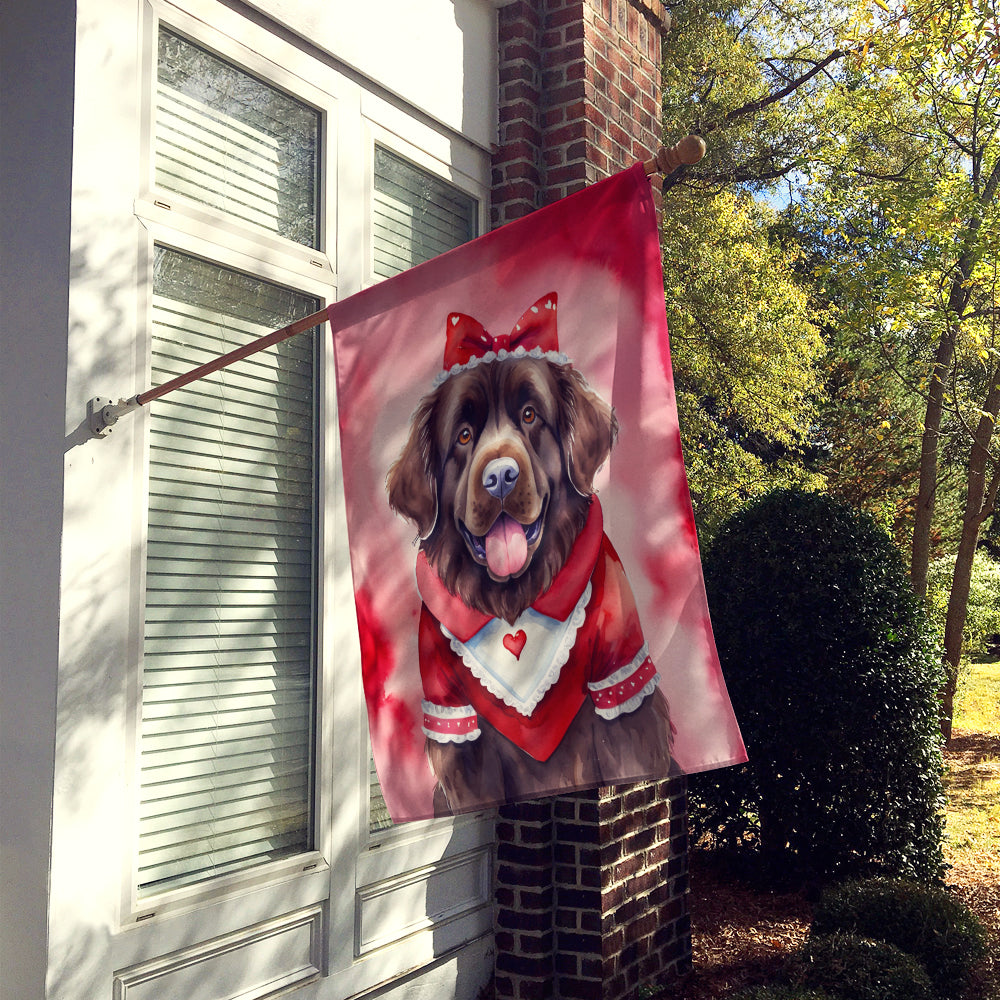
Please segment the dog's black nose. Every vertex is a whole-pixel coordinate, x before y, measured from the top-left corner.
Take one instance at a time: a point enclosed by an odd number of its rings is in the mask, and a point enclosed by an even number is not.
[[[482,479],[484,488],[496,499],[502,500],[513,490],[519,475],[519,468],[514,458],[502,457],[493,460],[488,463],[484,470]]]

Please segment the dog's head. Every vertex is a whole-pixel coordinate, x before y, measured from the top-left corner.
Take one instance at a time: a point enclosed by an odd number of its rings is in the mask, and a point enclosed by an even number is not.
[[[565,360],[553,360],[552,351],[502,351],[484,363],[459,364],[437,388],[422,399],[412,419],[409,438],[386,480],[391,507],[416,523],[424,551],[446,586],[472,607],[512,621],[547,587],[563,564],[586,518],[596,473],[609,455],[618,428],[611,408]],[[553,314],[545,319],[555,321],[555,295],[539,301]]]

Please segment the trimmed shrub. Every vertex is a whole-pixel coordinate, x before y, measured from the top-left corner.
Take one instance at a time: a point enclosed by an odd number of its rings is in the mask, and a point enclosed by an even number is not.
[[[894,543],[870,518],[832,497],[781,489],[739,512],[722,528],[705,556],[704,569],[716,638],[728,688],[749,753],[749,764],[691,777],[692,832],[712,834],[719,846],[752,848],[754,864],[772,872],[819,878],[887,874],[932,881],[943,874],[943,788],[937,693],[943,680],[942,666],[922,602],[915,596]]]
[[[848,932],[890,943],[919,960],[927,971],[938,993],[945,997],[959,997],[968,981],[971,970],[987,955],[987,940],[983,926],[967,907],[942,888],[922,886],[902,879],[874,879],[827,888],[815,909],[812,933],[818,935]]]
[[[793,973],[796,982],[803,987],[824,989],[841,1000],[933,1000],[934,994],[928,974],[918,960],[890,944],[847,934],[836,934],[811,938],[800,955]]]

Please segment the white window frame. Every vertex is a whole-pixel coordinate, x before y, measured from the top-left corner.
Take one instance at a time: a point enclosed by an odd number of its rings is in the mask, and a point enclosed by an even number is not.
[[[149,385],[153,244],[159,244],[317,296],[322,306],[374,283],[370,246],[375,142],[477,199],[480,233],[488,226],[490,167],[487,153],[391,98],[368,91],[354,75],[317,59],[227,7],[208,0],[184,0],[183,9],[165,0],[146,0],[141,41],[143,92],[141,183],[133,209],[143,229],[138,254],[140,339],[135,354],[136,385]],[[368,742],[336,425],[336,392],[330,334],[324,325],[319,336],[319,559],[314,812],[315,851],[138,899],[134,866],[138,810],[138,744],[144,596],[149,421],[141,409],[135,416],[135,511],[129,644],[126,800],[132,816],[126,830],[118,929],[111,946],[122,983],[165,961],[163,955],[291,913],[315,911],[324,942],[317,960],[324,998],[347,996],[389,981],[491,931],[493,811],[452,819],[427,820],[369,833]],[[322,111],[319,249],[305,247],[232,221],[175,193],[160,194],[153,183],[151,114],[159,20],[164,25]],[[456,904],[428,914],[418,907],[382,934],[376,920],[385,907],[414,901],[432,880],[453,878],[466,894]]]

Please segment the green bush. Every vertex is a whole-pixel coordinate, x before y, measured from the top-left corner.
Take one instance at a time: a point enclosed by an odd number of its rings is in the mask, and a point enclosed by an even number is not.
[[[841,1000],[933,1000],[934,994],[928,974],[918,960],[890,944],[848,934],[837,934],[811,938],[798,958],[792,975],[802,987],[824,989]]]
[[[942,888],[923,886],[902,879],[873,879],[827,888],[815,909],[812,931],[814,935],[848,932],[890,943],[919,960],[927,971],[938,993],[945,997],[960,997],[973,968],[987,953],[986,935],[981,923],[962,903]]]
[[[921,602],[915,597],[892,540],[868,517],[832,497],[782,489],[743,509],[722,528],[705,556],[704,568],[715,633],[728,688],[748,750],[749,764],[691,777],[691,812],[694,835],[711,834],[720,846],[752,849],[755,866],[812,877],[887,874],[931,880],[942,875],[943,795],[937,692],[943,679],[939,655]]]
[[[963,657],[973,657],[987,652],[990,638],[1000,633],[1000,564],[981,548],[975,554],[965,625],[963,631]],[[927,595],[930,614],[942,638],[955,562],[954,557],[943,557],[933,561],[929,567]]]

